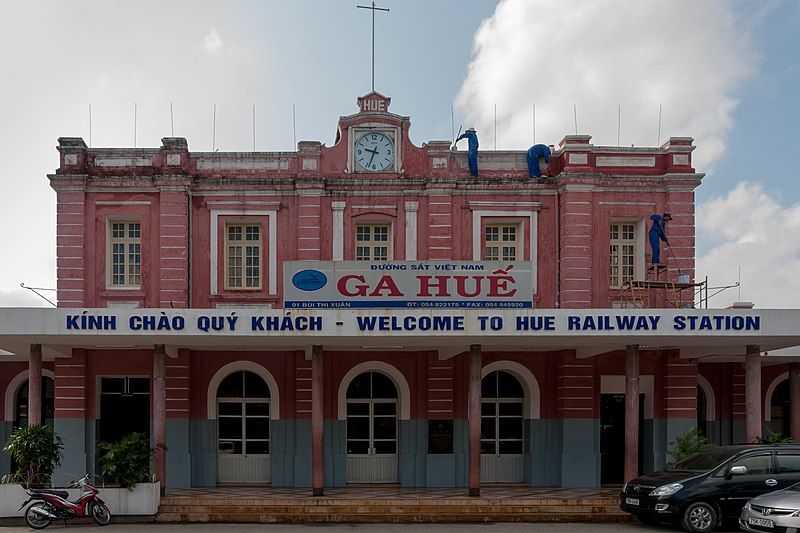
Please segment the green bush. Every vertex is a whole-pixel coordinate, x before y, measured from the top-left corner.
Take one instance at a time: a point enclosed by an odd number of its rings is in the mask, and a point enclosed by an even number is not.
[[[782,433],[774,431],[770,428],[769,428],[766,435],[757,438],[755,443],[762,444],[781,444],[792,443],[793,441],[791,438],[782,436]]]
[[[38,487],[51,483],[51,479],[54,469],[60,466],[64,444],[61,438],[50,425],[43,425],[16,428],[12,433],[6,443],[4,449],[17,465],[15,476],[17,480],[27,487]]]
[[[100,460],[102,476],[108,481],[119,484],[121,486],[132,490],[137,483],[150,481],[150,460],[155,453],[156,449],[149,446],[149,438],[143,433],[131,433],[118,442],[113,443],[105,442],[98,442],[97,447],[102,454]]]
[[[669,444],[673,447],[667,454],[676,462],[695,453],[714,447],[707,442],[705,438],[697,428],[693,427],[680,436],[674,441]]]

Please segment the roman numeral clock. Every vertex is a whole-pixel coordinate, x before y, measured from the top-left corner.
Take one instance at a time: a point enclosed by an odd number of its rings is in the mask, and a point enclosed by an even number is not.
[[[362,172],[390,172],[394,170],[394,163],[396,154],[394,137],[391,133],[374,130],[359,132],[356,136],[353,148],[353,154],[356,165],[356,170]]]

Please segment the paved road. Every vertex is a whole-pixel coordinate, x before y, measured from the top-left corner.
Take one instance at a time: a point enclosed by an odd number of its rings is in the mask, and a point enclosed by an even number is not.
[[[386,525],[377,524],[355,525],[332,525],[328,524],[310,525],[288,525],[230,524],[212,525],[206,524],[172,525],[139,524],[125,525],[113,525],[105,528],[86,526],[79,526],[79,522],[72,522],[68,530],[81,533],[230,533],[246,532],[275,533],[299,533],[318,532],[322,528],[329,529],[333,533],[403,533],[407,531],[434,533],[553,533],[566,533],[578,531],[582,533],[679,533],[682,529],[666,526],[652,527],[629,523],[619,524],[463,524],[441,525],[410,524]],[[32,531],[26,527],[3,527],[3,533],[19,533]],[[46,530],[64,530],[64,526],[55,524]]]

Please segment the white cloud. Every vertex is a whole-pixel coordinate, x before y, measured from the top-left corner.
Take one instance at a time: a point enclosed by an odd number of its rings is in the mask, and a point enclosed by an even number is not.
[[[574,133],[573,104],[577,106],[578,132],[592,135],[594,144],[616,145],[618,104],[622,106],[621,145],[656,145],[658,134],[658,108],[663,103],[662,143],[668,136],[689,135],[696,139],[695,166],[707,171],[707,165],[724,153],[726,133],[732,128],[732,113],[737,104],[734,92],[740,82],[753,74],[755,58],[745,17],[736,18],[736,5],[722,0],[654,2],[631,2],[627,0],[556,2],[541,0],[501,0],[492,17],[484,21],[475,36],[473,60],[455,103],[468,122],[478,128],[484,148],[492,147],[494,107],[497,103],[498,148],[525,148],[532,143],[532,106],[536,106],[536,142],[556,145],[565,134]]]
[[[224,47],[224,44],[218,32],[215,28],[212,28],[209,33],[205,37],[203,42],[203,46],[208,53],[213,56],[218,56],[222,51]]]
[[[53,306],[27,289],[20,288],[19,289],[6,291],[0,289],[0,306],[17,307],[51,307]],[[44,295],[53,301],[55,298],[55,292],[48,292]]]
[[[786,207],[775,197],[766,192],[760,184],[741,182],[723,197],[715,197],[697,207],[697,225],[700,238],[710,243],[709,250],[698,258],[697,266],[698,280],[708,274],[711,285],[728,284],[737,281],[739,265],[741,267],[741,299],[755,302],[757,307],[800,307],[800,216],[800,202]],[[711,300],[711,306],[723,306],[738,298],[734,288]]]

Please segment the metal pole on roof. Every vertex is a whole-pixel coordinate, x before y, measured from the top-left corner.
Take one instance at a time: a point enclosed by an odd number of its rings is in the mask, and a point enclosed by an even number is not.
[[[618,126],[617,145],[619,148],[620,144],[620,140],[621,124],[621,105],[618,105]]]
[[[391,11],[387,8],[377,7],[374,1],[373,1],[370,6],[365,6],[357,5],[357,8],[370,9],[372,13],[372,91],[375,92],[375,11],[382,11],[387,12]]]
[[[658,136],[657,147],[661,147],[660,138],[661,134],[662,114],[662,104],[660,104],[659,107],[658,129]]]
[[[173,104],[174,103],[170,102],[170,112],[171,132],[171,136],[174,137],[174,119],[173,108]]]
[[[738,287],[738,295],[737,300],[741,302],[741,265],[739,265],[738,270],[738,279],[737,283]]]
[[[296,150],[297,148],[296,126],[296,112],[295,105],[293,102],[292,106],[292,110],[293,132],[293,137],[294,145],[293,149]]]
[[[88,106],[89,129],[89,146],[91,149],[92,143],[92,109],[91,102]]]
[[[56,293],[57,289],[37,287],[26,286],[23,281],[21,284],[20,282],[20,287],[29,290],[35,294],[55,307],[58,305],[48,298],[43,295],[37,291],[52,291]]]
[[[575,129],[575,133],[577,136],[578,132],[577,117],[576,104],[573,104],[574,123]]]
[[[497,105],[495,102],[494,107],[494,150],[497,150]]]
[[[454,115],[454,107],[451,103],[451,138],[455,139]]]
[[[134,101],[134,131],[133,140],[134,148],[138,147],[137,146],[137,123],[138,103]]]
[[[256,150],[256,106],[252,104],[252,118],[253,140],[253,152],[257,151]]]
[[[215,151],[215,138],[216,116],[216,104],[213,105],[212,114],[212,152]]]

